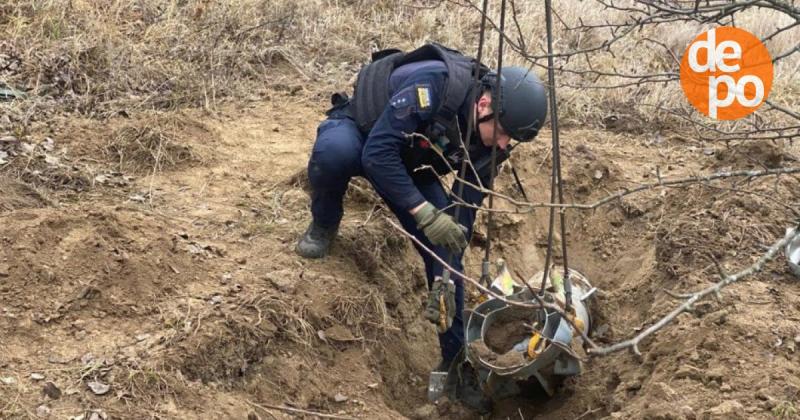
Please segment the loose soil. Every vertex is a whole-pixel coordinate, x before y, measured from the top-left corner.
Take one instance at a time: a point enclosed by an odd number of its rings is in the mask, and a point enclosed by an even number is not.
[[[521,310],[506,310],[496,316],[490,328],[486,333],[485,337],[486,345],[494,352],[498,354],[504,354],[511,350],[518,343],[531,335],[536,321],[536,314]]]
[[[294,242],[307,226],[309,200],[303,174],[324,100],[288,95],[244,106],[229,106],[211,115],[205,112],[60,121],[58,133],[43,127],[25,140],[37,148],[20,152],[0,175],[0,418],[67,418],[100,409],[112,418],[292,418],[274,406],[360,418],[479,418],[456,404],[429,405],[426,400],[427,373],[439,360],[434,327],[421,317],[426,289],[422,265],[411,245],[383,219],[390,215],[364,181],[355,182],[346,196],[346,216],[329,258],[305,261],[293,253]],[[781,256],[760,274],[725,289],[720,299],[701,302],[641,345],[641,358],[626,352],[586,360],[583,375],[567,380],[553,399],[516,399],[499,403],[492,418],[659,418],[663,419],[795,417],[799,391],[800,293]],[[728,273],[747,267],[790,225],[800,181],[787,177],[656,190],[626,197],[590,212],[567,212],[569,262],[599,288],[593,335],[602,345],[628,338],[670,311],[678,302],[663,291],[681,293],[705,287],[718,279],[716,263]],[[798,146],[748,147],[702,144],[683,136],[572,129],[562,133],[566,201],[590,203],[618,190],[670,177],[798,161]],[[515,278],[528,278],[543,267],[547,232],[547,211],[537,210],[531,214],[497,214],[492,223],[497,230],[491,256],[505,258]],[[550,167],[549,132],[542,132],[539,141],[519,147],[512,161],[532,202],[548,200]],[[466,267],[473,276],[480,271],[481,245],[477,240],[467,252]],[[507,168],[498,179],[499,191],[521,199]],[[98,396],[88,386],[97,382],[111,387]],[[477,228],[485,235],[484,217]]]

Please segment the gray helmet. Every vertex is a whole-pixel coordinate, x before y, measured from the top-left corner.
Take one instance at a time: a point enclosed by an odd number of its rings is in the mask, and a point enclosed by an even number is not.
[[[499,96],[499,102],[493,99],[492,106],[493,112],[499,116],[499,122],[503,129],[515,140],[525,142],[533,140],[544,123],[547,114],[548,102],[545,88],[539,78],[532,72],[525,68],[513,66],[515,67],[503,67],[501,72],[500,91],[496,92],[497,84],[497,73],[493,71],[485,75],[482,80],[483,85],[491,89],[493,94]]]

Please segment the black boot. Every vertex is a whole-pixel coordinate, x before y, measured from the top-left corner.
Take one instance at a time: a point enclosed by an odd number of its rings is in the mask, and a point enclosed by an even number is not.
[[[491,413],[493,406],[493,402],[490,397],[486,396],[480,386],[480,378],[478,373],[468,362],[457,366],[453,374],[457,376],[457,380],[454,391],[454,400],[458,400],[464,405],[476,411],[482,415]]]
[[[331,227],[323,227],[312,221],[306,231],[302,236],[297,245],[295,251],[301,256],[307,258],[321,258],[328,254],[330,246],[338,231],[338,224]]]

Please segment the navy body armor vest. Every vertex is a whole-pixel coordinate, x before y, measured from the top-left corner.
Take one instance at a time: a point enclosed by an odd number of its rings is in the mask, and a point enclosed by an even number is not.
[[[452,142],[462,142],[458,137],[457,112],[469,95],[473,84],[474,59],[467,57],[457,51],[432,42],[406,54],[398,50],[383,50],[373,54],[371,63],[363,67],[358,74],[352,102],[354,120],[362,133],[368,133],[382,113],[390,99],[389,79],[392,72],[402,65],[425,60],[438,60],[444,62],[448,74],[438,108],[433,111],[432,122],[423,133],[434,142],[444,135]],[[490,70],[482,64],[479,67],[479,79]]]
[[[438,107],[433,112],[432,121],[424,127],[420,127],[420,132],[434,142],[450,144],[449,150],[456,153],[452,156],[447,154],[447,150],[443,150],[451,165],[458,163],[461,159],[459,147],[462,141],[458,124],[458,112],[472,91],[475,60],[465,56],[459,52],[432,42],[406,54],[397,49],[378,51],[372,55],[372,61],[359,71],[351,103],[353,119],[361,132],[367,135],[381,115],[389,102],[390,96],[389,79],[395,69],[406,64],[427,60],[441,60],[447,69],[447,77]],[[447,165],[435,156],[433,151],[423,151],[418,148],[403,150],[403,161],[410,174],[414,167],[424,164],[431,164],[438,174],[447,173]],[[489,72],[489,68],[481,64],[478,71],[479,79]],[[411,174],[416,179],[433,179],[433,174]],[[440,137],[444,137],[449,141],[441,142]]]

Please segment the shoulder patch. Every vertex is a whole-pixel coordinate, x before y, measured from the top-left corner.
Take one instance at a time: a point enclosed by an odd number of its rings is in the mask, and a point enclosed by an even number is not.
[[[417,85],[416,88],[417,102],[420,110],[423,111],[429,110],[431,106],[431,90],[430,86],[426,85]]]
[[[392,113],[393,117],[399,120],[404,120],[408,118],[416,111],[415,94],[412,87],[408,87],[396,93],[390,100],[390,105],[392,109]]]

